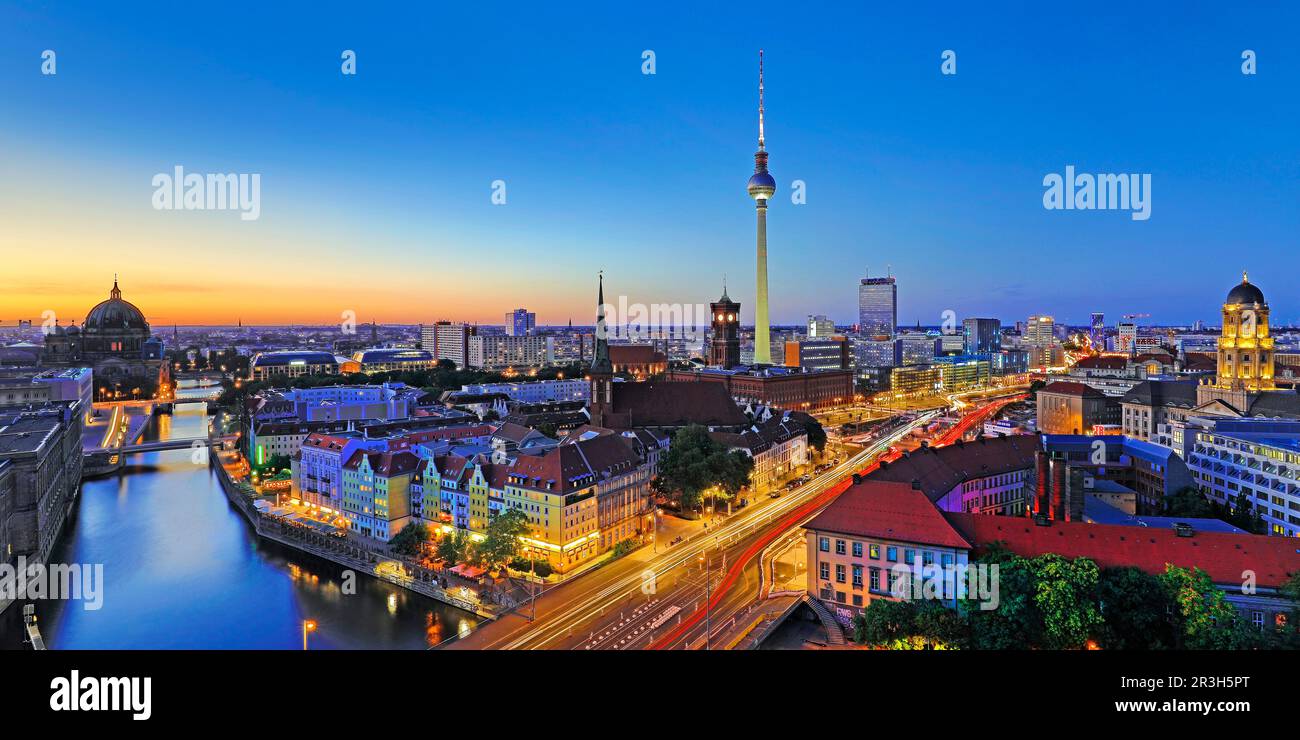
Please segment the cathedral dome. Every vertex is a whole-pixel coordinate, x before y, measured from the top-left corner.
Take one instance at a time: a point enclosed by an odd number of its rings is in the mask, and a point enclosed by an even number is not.
[[[142,313],[137,307],[121,298],[121,292],[115,280],[109,299],[100,303],[91,309],[84,323],[84,330],[88,332],[106,333],[119,332],[125,330],[137,330],[147,332],[149,327]]]
[[[1265,300],[1261,290],[1257,287],[1249,282],[1246,275],[1243,272],[1243,279],[1241,283],[1233,288],[1227,296],[1225,303],[1232,304],[1252,304],[1265,305]]]

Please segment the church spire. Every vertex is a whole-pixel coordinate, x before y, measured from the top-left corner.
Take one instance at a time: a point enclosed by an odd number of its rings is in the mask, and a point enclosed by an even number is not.
[[[605,309],[605,302],[603,296],[603,271],[599,276],[597,320],[595,335],[595,343],[593,359],[591,369],[592,373],[612,374],[613,370],[609,355]]]
[[[118,280],[116,272],[114,278],[114,283],[112,288],[110,292],[110,300],[121,300],[121,292],[118,286]]]

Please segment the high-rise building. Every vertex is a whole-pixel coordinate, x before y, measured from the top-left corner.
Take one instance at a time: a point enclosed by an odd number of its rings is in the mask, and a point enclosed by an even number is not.
[[[859,335],[864,338],[883,339],[892,338],[897,328],[897,289],[894,277],[873,278],[865,277],[860,280],[858,301],[859,315]]]
[[[434,327],[434,345],[433,349],[435,360],[452,360],[458,369],[466,368],[469,358],[469,337],[477,335],[476,327],[461,323],[454,323],[447,321],[438,321]]]
[[[987,318],[968,318],[963,321],[964,343],[964,349],[967,354],[983,354],[1001,352],[1001,325],[999,319]]]
[[[835,335],[835,325],[827,316],[821,315],[811,315],[808,317],[807,330],[807,337],[810,339],[828,339]]]
[[[730,299],[724,286],[724,291],[719,300],[711,304],[711,331],[708,356],[710,366],[727,369],[740,365],[740,349],[739,324],[740,304]]]
[[[940,351],[941,347],[941,338],[926,334],[905,334],[898,337],[895,341],[895,366],[905,366],[927,364],[931,364]]]
[[[1092,348],[1099,351],[1105,350],[1105,327],[1104,314],[1100,312],[1095,312],[1091,314],[1091,328],[1089,337]]]
[[[776,182],[767,169],[768,155],[765,149],[763,92],[763,53],[760,49],[759,102],[759,124],[758,149],[754,155],[755,170],[747,185],[748,193],[756,202],[757,226],[756,305],[755,310],[754,363],[761,365],[771,364],[770,339],[770,326],[768,308],[768,289],[766,223],[767,202],[776,190]]]
[[[1118,328],[1116,344],[1116,351],[1125,352],[1132,354],[1136,352],[1138,329],[1136,323],[1127,321],[1118,323]]]
[[[523,308],[519,308],[505,314],[505,333],[509,336],[523,336],[532,335],[536,326],[536,312],[530,312]]]
[[[1026,344],[1037,346],[1049,344],[1055,340],[1055,326],[1053,317],[1044,315],[1029,316],[1025,327],[1024,340]]]

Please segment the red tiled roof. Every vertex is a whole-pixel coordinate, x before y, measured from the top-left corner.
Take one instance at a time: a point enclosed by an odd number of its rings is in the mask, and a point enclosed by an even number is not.
[[[1031,519],[1022,518],[945,512],[946,521],[978,548],[999,540],[1019,556],[1032,557],[1046,553],[1055,553],[1067,558],[1087,557],[1102,567],[1134,566],[1153,574],[1164,573],[1166,563],[1186,568],[1195,566],[1205,571],[1214,583],[1241,586],[1244,571],[1254,571],[1259,586],[1278,587],[1294,572],[1300,571],[1300,539],[1231,533],[1196,532],[1190,537],[1181,537],[1172,529],[1140,528],[1128,526],[1056,521],[1049,526],[1037,526]]]
[[[804,527],[809,530],[837,533],[867,538],[872,537],[919,544],[966,549],[970,549],[970,545],[947,521],[923,493],[904,483],[873,481],[867,480],[852,486]]]

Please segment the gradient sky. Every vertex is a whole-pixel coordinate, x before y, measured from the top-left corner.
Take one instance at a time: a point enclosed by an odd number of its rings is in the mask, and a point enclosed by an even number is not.
[[[891,268],[899,280],[900,322],[937,324],[943,310],[1015,320],[1040,312],[1083,323],[1089,311],[1146,312],[1159,324],[1217,319],[1217,305],[1245,267],[1269,296],[1276,323],[1300,322],[1296,269],[1300,228],[1300,11],[1283,4],[1182,3],[1170,14],[1122,2],[1080,13],[1028,3],[845,9],[837,3],[749,3],[746,12],[668,3],[492,3],[399,10],[357,4],[3,3],[0,11],[0,321],[39,317],[44,309],[79,321],[119,274],[123,290],[156,323],[332,323],[349,309],[362,321],[427,322],[442,318],[498,323],[506,309],[527,305],[543,323],[592,322],[595,272],[604,268],[609,300],[697,303],[718,297],[723,276],[752,321],[755,211],[744,190],[756,144],[756,50],[767,50],[768,149],[779,188],[768,215],[773,322],[798,322],[811,312],[855,322],[857,277]],[[1125,212],[1044,211],[1042,178],[1071,164],[1081,171],[1152,173],[1151,220],[1133,222]],[[261,173],[262,217],[247,223],[232,212],[155,211],[151,178],[179,164],[191,172]],[[358,52],[357,76],[339,74],[342,49]],[[1240,74],[1242,49],[1258,52],[1258,75]],[[39,74],[43,49],[58,53],[58,75]],[[940,75],[940,54],[957,51],[958,75]],[[807,204],[790,204],[790,182],[807,182]],[[507,205],[491,205],[491,182],[507,182]],[[643,49],[656,51],[657,75],[641,75]]]

